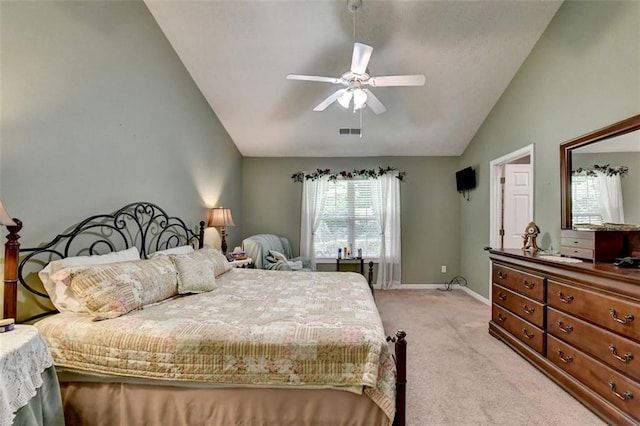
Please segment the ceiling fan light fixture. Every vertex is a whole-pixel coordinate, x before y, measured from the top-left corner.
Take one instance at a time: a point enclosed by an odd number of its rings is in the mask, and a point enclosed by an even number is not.
[[[350,107],[349,106],[352,98],[352,94],[351,91],[347,91],[341,95],[338,99],[338,101],[345,109]]]
[[[360,90],[359,88],[354,90],[353,95],[354,105],[354,109],[357,110],[363,108],[366,104],[368,98],[366,93],[361,89]]]

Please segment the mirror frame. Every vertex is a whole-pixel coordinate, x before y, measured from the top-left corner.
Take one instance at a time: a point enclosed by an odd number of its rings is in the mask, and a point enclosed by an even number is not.
[[[561,229],[572,229],[571,204],[571,179],[572,163],[571,154],[572,150],[619,136],[631,132],[640,130],[640,114],[608,126],[560,144],[560,168],[561,190]]]

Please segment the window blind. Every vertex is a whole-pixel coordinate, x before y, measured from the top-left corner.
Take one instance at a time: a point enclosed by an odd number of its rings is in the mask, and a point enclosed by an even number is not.
[[[571,181],[572,193],[572,223],[575,224],[585,223],[598,225],[603,223],[603,219],[601,214],[599,201],[600,195],[600,191],[598,187],[598,182],[596,177],[583,174],[574,174]]]
[[[319,226],[314,237],[316,258],[337,258],[338,249],[346,247],[351,251],[350,255],[356,257],[358,249],[362,249],[363,257],[379,257],[380,251],[380,226],[373,207],[373,190],[374,180],[338,180],[329,182],[323,195],[324,199],[323,208],[319,215]]]

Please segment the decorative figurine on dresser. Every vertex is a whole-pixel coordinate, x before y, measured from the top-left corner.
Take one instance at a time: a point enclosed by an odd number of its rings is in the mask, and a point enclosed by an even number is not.
[[[598,143],[597,152],[603,152],[621,136],[640,135],[640,114],[570,141],[560,144],[561,208],[561,256],[548,256],[534,244],[539,231],[532,222],[523,234],[523,249],[490,249],[492,318],[489,324],[489,334],[503,342],[610,425],[640,425],[640,269],[621,266],[621,260],[640,256],[640,231],[636,225],[640,219],[621,225],[602,224],[584,229],[579,217],[572,215],[572,161],[577,162],[576,148]],[[640,218],[640,212],[627,210],[624,217]]]
[[[530,251],[538,251],[539,249],[536,239],[540,232],[539,228],[533,221],[528,224],[522,237],[523,239],[523,249]]]

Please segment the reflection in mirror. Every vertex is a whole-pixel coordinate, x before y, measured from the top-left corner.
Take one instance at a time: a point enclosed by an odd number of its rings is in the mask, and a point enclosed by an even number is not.
[[[600,142],[574,149],[571,153],[572,172],[571,176],[572,228],[582,228],[589,225],[601,225],[606,223],[621,224],[640,224],[640,130]]]
[[[560,144],[561,212],[561,221],[562,229],[599,229],[640,230],[640,114]]]

